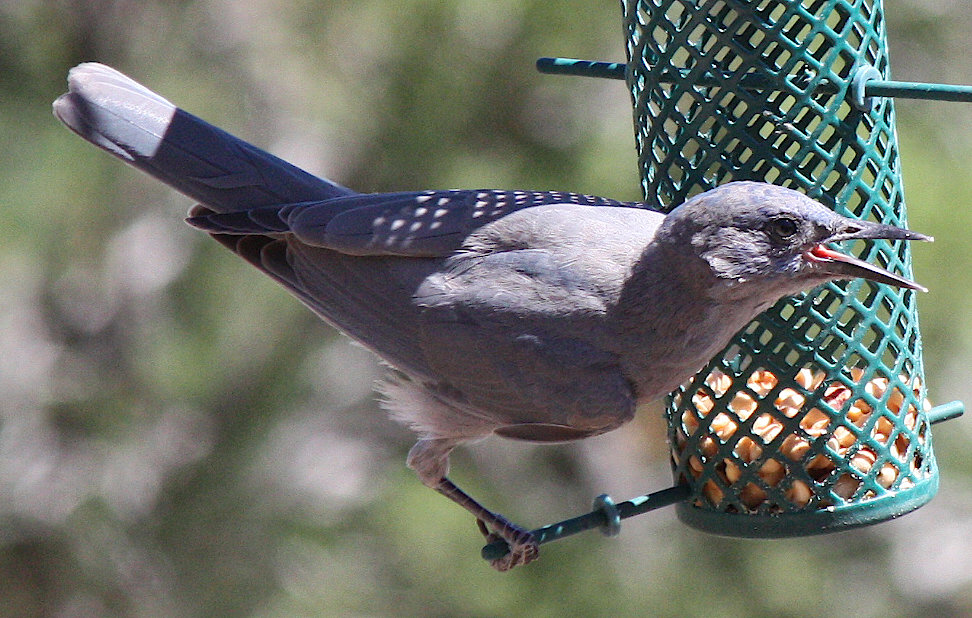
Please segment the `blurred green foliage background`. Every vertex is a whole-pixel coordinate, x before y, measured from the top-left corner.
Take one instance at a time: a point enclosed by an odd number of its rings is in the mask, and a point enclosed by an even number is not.
[[[191,202],[84,143],[53,120],[49,103],[64,90],[67,69],[94,59],[120,69],[196,114],[311,171],[363,191],[466,187],[560,189],[627,199],[640,198],[628,95],[620,82],[539,75],[532,66],[541,54],[623,61],[620,10],[606,0],[325,0],[22,0],[0,3],[0,438],[0,616],[381,616],[742,615],[972,616],[972,418],[936,426],[935,444],[943,477],[939,496],[929,505],[893,523],[818,538],[766,541],[726,539],[694,532],[665,510],[628,521],[616,540],[590,533],[544,547],[539,563],[505,574],[494,573],[478,556],[481,538],[468,514],[422,486],[402,462],[413,437],[378,410],[369,387],[379,371],[373,358],[322,323],[271,281],[180,221]],[[932,290],[919,299],[930,397],[937,403],[972,398],[972,173],[972,105],[899,101],[899,130],[911,225],[938,240],[915,248],[915,276]],[[453,458],[456,481],[511,518],[532,527],[584,512],[598,492],[626,498],[670,484],[660,407],[617,432],[575,445],[537,447],[493,439],[462,449]],[[894,78],[972,84],[972,8],[959,0],[899,0],[887,8]]]

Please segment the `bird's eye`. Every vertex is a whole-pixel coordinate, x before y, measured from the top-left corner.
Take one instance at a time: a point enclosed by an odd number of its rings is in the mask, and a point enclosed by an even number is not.
[[[767,232],[776,239],[783,240],[787,240],[796,235],[799,229],[799,225],[794,219],[787,217],[779,217],[770,221],[767,227]]]

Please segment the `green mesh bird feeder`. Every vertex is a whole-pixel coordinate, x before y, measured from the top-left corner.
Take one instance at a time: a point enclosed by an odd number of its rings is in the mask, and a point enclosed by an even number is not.
[[[862,280],[828,284],[804,295],[783,300],[743,329],[696,377],[669,397],[666,411],[675,487],[617,504],[601,495],[592,513],[534,531],[542,543],[593,526],[617,534],[620,519],[675,503],[682,521],[705,531],[732,536],[775,537],[815,534],[888,520],[924,505],[937,492],[938,478],[930,425],[962,414],[960,401],[932,408],[926,398],[915,292]],[[880,0],[629,0],[622,2],[627,64],[544,58],[537,62],[543,72],[624,79],[633,98],[636,141],[646,201],[664,213],[696,194],[733,180],[763,181],[797,189],[845,215],[907,227],[892,96],[972,101],[972,88],[890,81],[883,7]],[[907,242],[859,242],[850,249],[860,257],[910,277],[911,257]]]

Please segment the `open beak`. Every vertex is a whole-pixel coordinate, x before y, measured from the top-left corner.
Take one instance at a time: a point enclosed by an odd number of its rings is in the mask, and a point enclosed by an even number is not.
[[[823,243],[815,245],[806,253],[806,257],[820,269],[836,278],[845,279],[861,278],[898,287],[926,292],[927,288],[915,282],[870,263],[851,256],[829,247],[826,243],[867,239],[907,240],[932,241],[932,237],[894,226],[866,221],[849,219],[847,225],[839,232],[831,236]]]

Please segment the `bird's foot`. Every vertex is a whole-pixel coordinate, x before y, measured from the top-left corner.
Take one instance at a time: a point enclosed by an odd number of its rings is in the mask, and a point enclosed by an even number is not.
[[[499,530],[490,531],[483,520],[477,518],[477,525],[484,536],[487,544],[502,540],[507,544],[509,551],[501,557],[490,561],[491,566],[498,571],[505,572],[517,566],[527,564],[537,558],[539,554],[539,544],[536,538],[531,532],[520,527],[502,518],[499,524]]]
[[[490,560],[491,566],[500,571],[507,571],[518,565],[526,564],[537,558],[539,551],[539,542],[531,532],[514,524],[504,517],[485,508],[444,476],[440,476],[436,481],[426,483],[467,510],[475,516],[480,530],[486,538],[488,543],[503,540],[510,551],[499,558]]]

